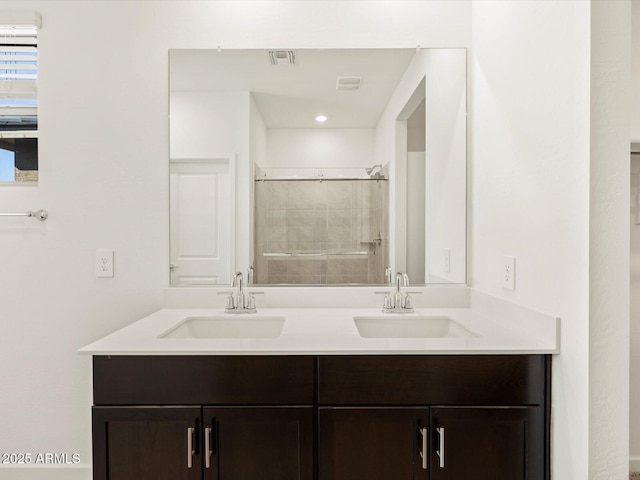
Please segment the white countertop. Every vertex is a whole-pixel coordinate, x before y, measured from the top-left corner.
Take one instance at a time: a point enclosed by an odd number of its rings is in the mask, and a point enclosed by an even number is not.
[[[362,338],[353,320],[354,316],[383,315],[380,309],[366,308],[262,308],[250,317],[282,316],[286,319],[280,336],[276,338],[260,339],[166,338],[160,337],[187,317],[214,316],[226,315],[221,308],[171,308],[159,310],[79,350],[80,354],[103,355],[300,355],[417,354],[536,354],[559,353],[559,319],[553,316],[526,311],[517,305],[500,312],[493,304],[487,307],[484,300],[477,307],[455,308],[417,308],[414,314],[401,314],[406,317],[425,315],[450,317],[478,336],[461,338]]]

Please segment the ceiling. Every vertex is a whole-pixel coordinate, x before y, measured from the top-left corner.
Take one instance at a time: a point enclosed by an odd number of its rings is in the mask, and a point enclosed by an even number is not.
[[[374,128],[390,98],[415,53],[415,49],[332,49],[310,50],[294,50],[297,65],[280,67],[271,65],[267,50],[170,50],[170,91],[250,91],[268,128]],[[336,80],[338,76],[354,76],[363,78],[360,89],[355,91],[337,91]],[[314,120],[318,114],[325,114],[329,119],[321,125]]]

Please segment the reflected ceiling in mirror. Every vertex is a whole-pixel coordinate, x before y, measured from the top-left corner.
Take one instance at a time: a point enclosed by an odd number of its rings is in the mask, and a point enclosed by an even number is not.
[[[343,49],[339,50],[171,50],[170,65],[171,257],[173,285],[228,283],[231,273],[253,265],[257,284],[385,284],[385,267],[409,273],[413,284],[466,282],[466,51],[459,49]]]

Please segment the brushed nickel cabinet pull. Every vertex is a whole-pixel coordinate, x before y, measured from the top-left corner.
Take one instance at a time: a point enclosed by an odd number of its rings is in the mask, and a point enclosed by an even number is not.
[[[439,448],[436,452],[439,458],[439,467],[444,469],[445,465],[445,430],[445,427],[435,428],[439,436]]]
[[[193,467],[193,456],[195,452],[193,448],[193,436],[196,428],[188,427],[187,444],[187,468],[190,469]]]
[[[206,427],[205,430],[205,468],[208,468],[207,469],[211,467],[210,459],[212,454],[211,445],[211,438],[212,428],[210,427]]]
[[[428,449],[427,445],[428,429],[426,428],[420,428],[420,432],[422,439],[422,449],[420,453],[422,460],[422,469],[427,471],[428,465],[428,453],[427,449]]]

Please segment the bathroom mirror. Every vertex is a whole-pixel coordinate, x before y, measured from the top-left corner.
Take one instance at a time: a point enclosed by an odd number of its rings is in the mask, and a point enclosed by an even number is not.
[[[264,285],[364,285],[385,283],[385,268],[408,273],[412,284],[466,283],[466,49],[382,49],[206,50],[170,50],[169,57],[170,115],[170,161],[171,285],[229,284],[232,273],[253,266],[254,283]]]

